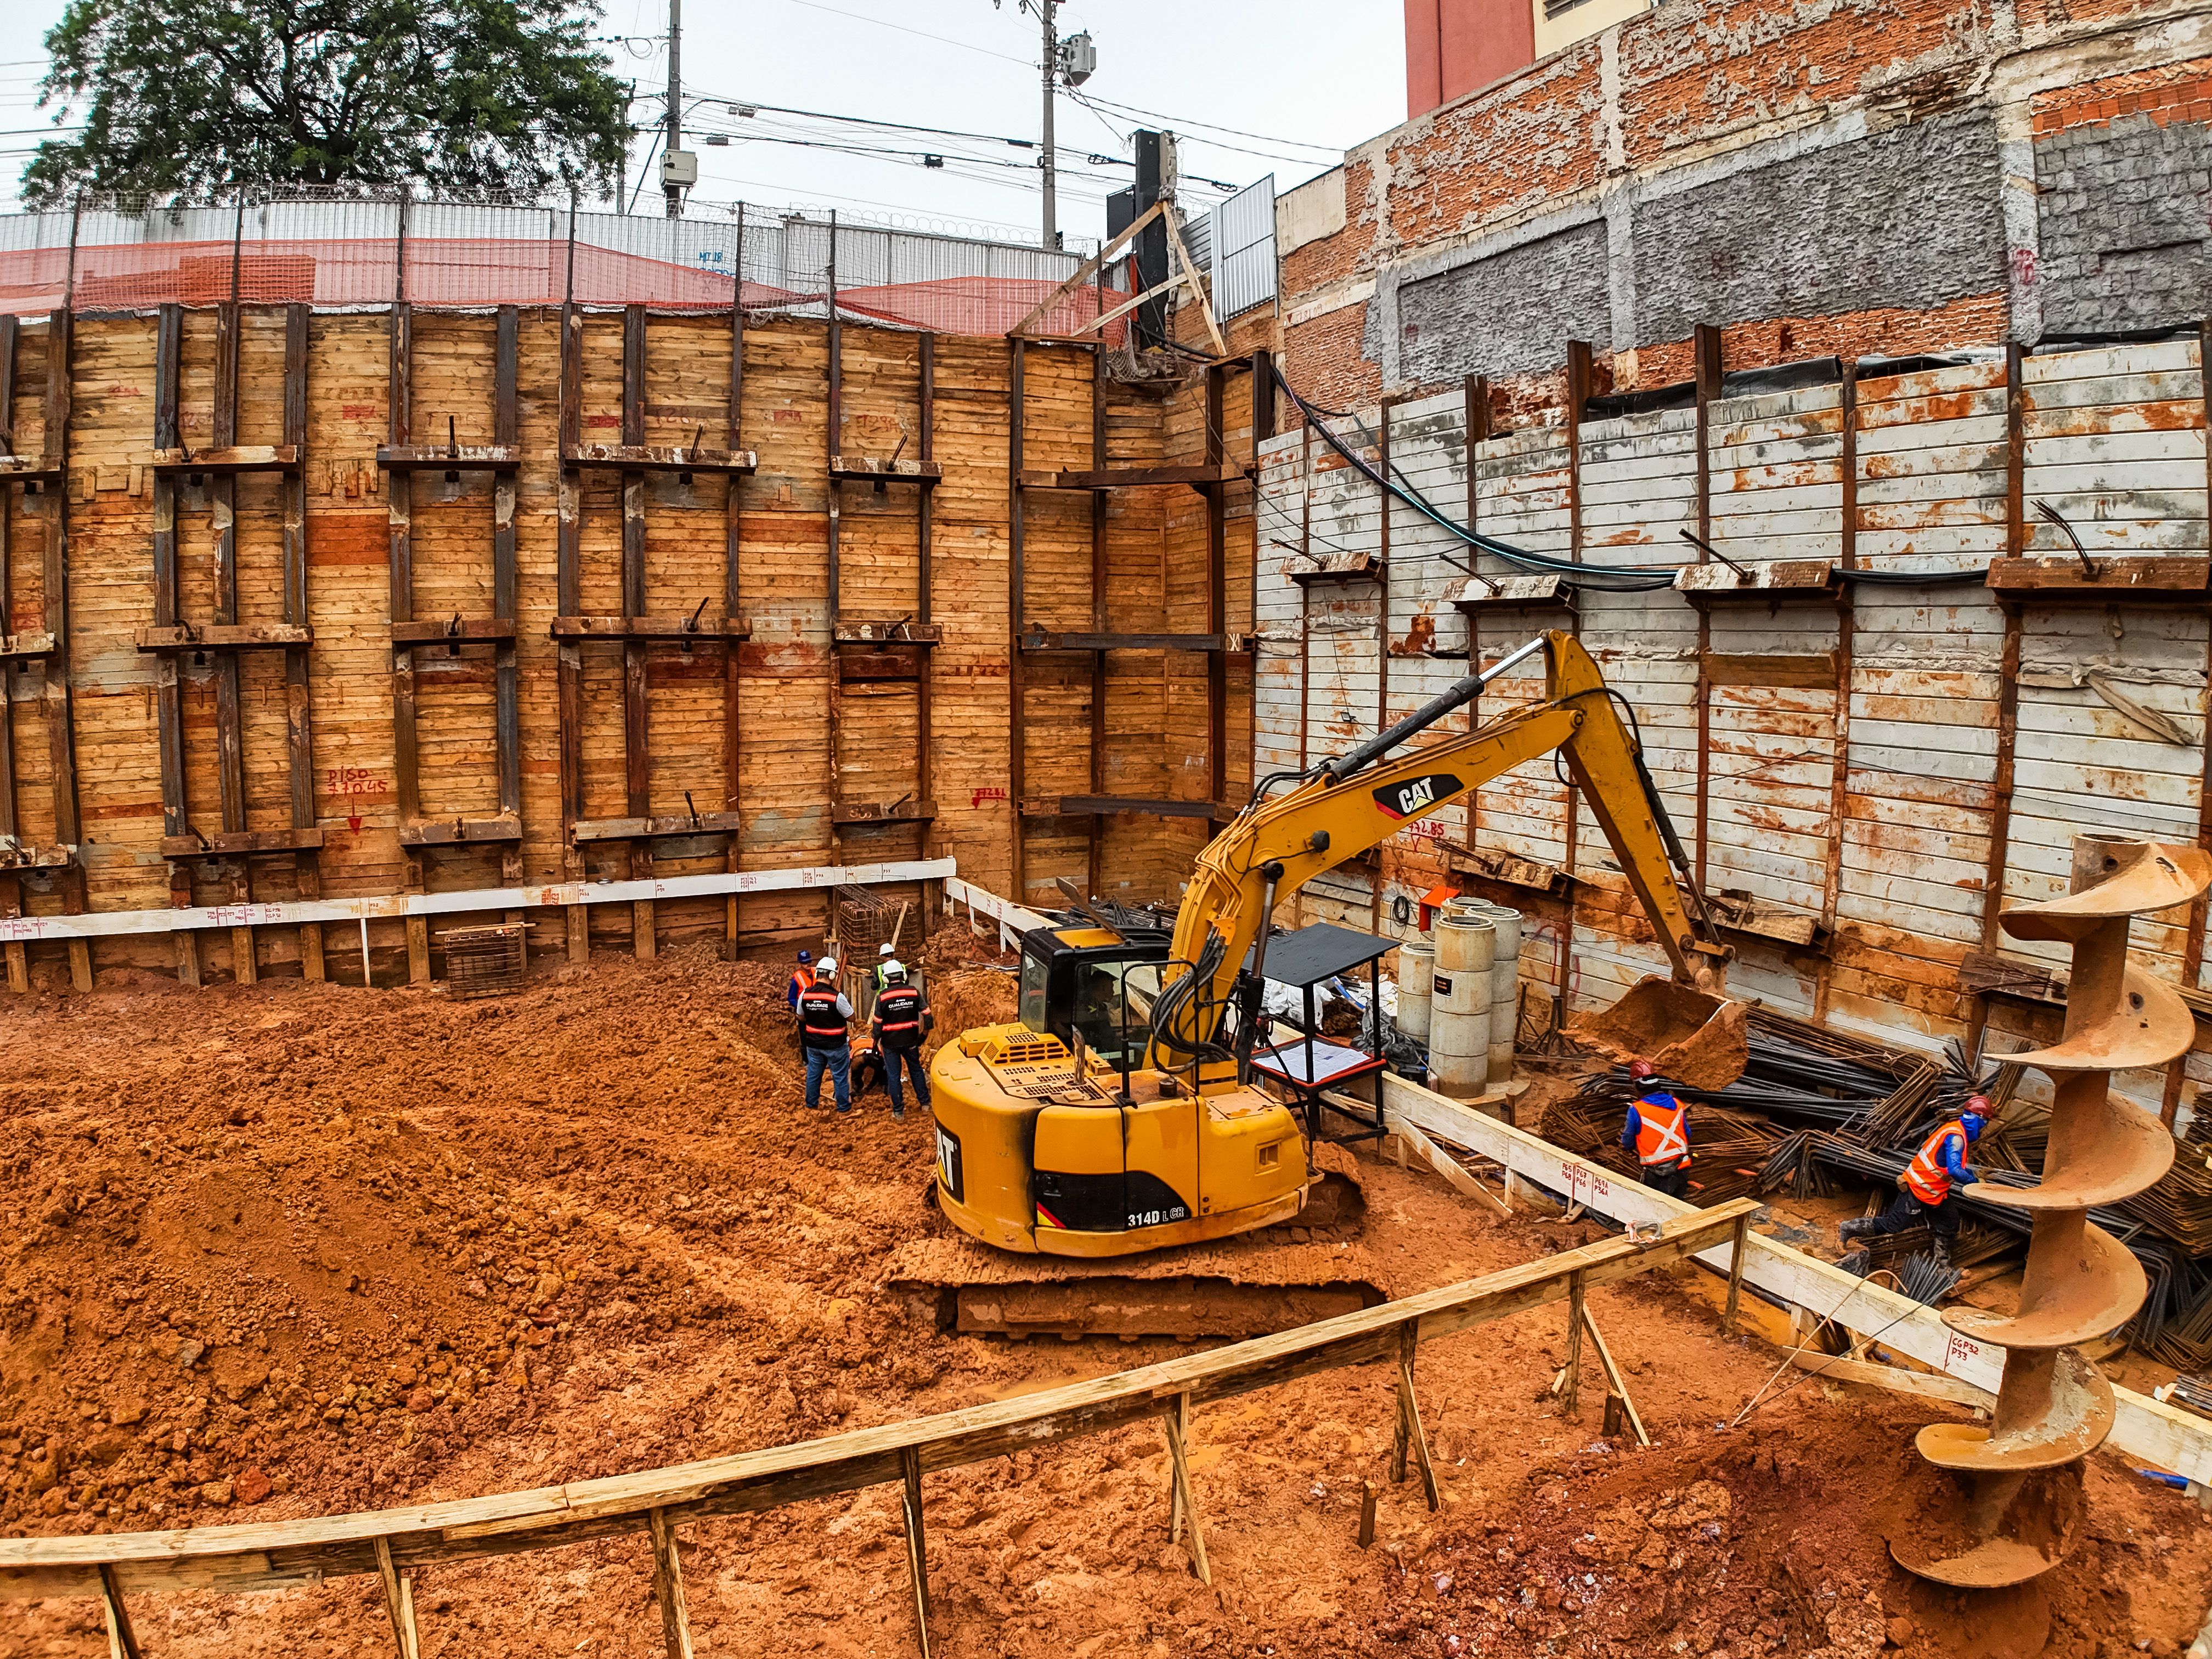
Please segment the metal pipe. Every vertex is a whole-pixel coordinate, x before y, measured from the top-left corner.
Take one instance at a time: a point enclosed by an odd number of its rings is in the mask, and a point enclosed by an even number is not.
[[[1686,529],[1681,529],[1678,532],[1681,538],[1717,562],[1721,562],[1735,574],[1739,584],[1753,580],[1753,573],[1745,567],[1722,553],[1705,538]]]
[[[1253,961],[1237,1036],[1237,1080],[1240,1087],[1249,1085],[1252,1053],[1256,1039],[1257,1018],[1264,1002],[1265,961],[1279,883],[1285,871],[1279,860],[1270,860],[1261,867],[1265,880],[1261,915],[1252,949]]]
[[[1451,688],[1373,738],[1343,755],[1323,763],[1318,771],[1333,781],[1341,781],[1474,699],[1489,682],[1547,647],[1547,636],[1538,635],[1482,671],[1461,678]]]

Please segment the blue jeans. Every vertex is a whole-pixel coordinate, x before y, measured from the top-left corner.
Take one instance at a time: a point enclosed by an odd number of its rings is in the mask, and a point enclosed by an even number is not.
[[[885,1043],[881,1046],[885,1085],[894,1112],[904,1111],[901,1078],[902,1066],[911,1079],[917,1101],[925,1110],[930,1107],[929,1086],[920,1045],[903,1047]]]
[[[805,1048],[805,1105],[810,1108],[819,1107],[822,1076],[826,1067],[833,1080],[836,1108],[840,1113],[850,1110],[850,1052],[848,1044],[842,1042],[833,1048]]]

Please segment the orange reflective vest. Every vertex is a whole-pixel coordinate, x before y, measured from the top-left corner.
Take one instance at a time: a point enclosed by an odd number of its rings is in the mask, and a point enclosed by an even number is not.
[[[1953,1181],[1943,1158],[1943,1148],[1949,1136],[1959,1135],[1963,1145],[1970,1145],[1962,1121],[1954,1119],[1938,1127],[1928,1139],[1904,1173],[1904,1183],[1915,1197],[1929,1205],[1941,1205],[1952,1191]]]
[[[791,1000],[795,1008],[796,998],[802,995],[813,982],[811,969],[802,966],[794,969],[788,983]]]
[[[1690,1154],[1686,1121],[1687,1106],[1670,1096],[1656,1095],[1638,1099],[1635,1104],[1638,1115],[1638,1152],[1640,1162],[1644,1167],[1689,1161]]]

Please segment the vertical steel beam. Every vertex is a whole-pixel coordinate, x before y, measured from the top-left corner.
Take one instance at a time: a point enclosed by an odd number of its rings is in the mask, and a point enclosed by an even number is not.
[[[1024,667],[1021,640],[1024,599],[1024,424],[1025,343],[1018,336],[1010,341],[1009,397],[1009,551],[1008,612],[1009,629],[1009,787],[1012,822],[1010,848],[1010,896],[1017,904],[1026,904],[1023,807],[1025,777]]]
[[[1996,747],[1993,777],[1990,845],[1985,863],[1980,945],[1984,952],[1996,949],[2008,850],[2018,719],[2018,680],[2021,653],[2022,618],[2021,606],[2006,606],[1999,674]],[[2006,346],[2006,550],[2008,557],[2022,557],[2028,538],[2025,518],[2024,476],[2027,398],[2024,378],[2026,348],[2014,340]],[[1969,1050],[1979,1046],[1990,1006],[1987,993],[1975,994],[1970,1025]]]
[[[1721,396],[1724,370],[1722,331],[1716,325],[1699,324],[1693,329],[1692,345],[1695,396],[1695,477],[1698,532],[1700,541],[1710,541],[1711,524],[1711,404]],[[1702,605],[1698,610],[1696,698],[1694,861],[1698,886],[1703,890],[1707,880],[1710,817],[1711,680],[1711,623],[1709,611]],[[1698,552],[1698,562],[1708,562],[1702,547]]]
[[[650,817],[650,758],[647,712],[647,642],[625,636],[623,647],[626,816]],[[646,536],[647,476],[642,471],[622,471],[623,528],[620,576],[623,612],[627,620],[647,614]],[[641,446],[646,442],[647,310],[643,305],[630,305],[624,310],[623,344],[622,442],[626,446]],[[657,915],[653,900],[633,902],[633,950],[641,959],[651,959],[657,954]],[[653,861],[652,843],[631,842],[628,848],[629,874],[634,880],[650,877]]]
[[[179,653],[163,653],[155,663],[157,726],[165,838],[191,834],[181,690],[182,659]],[[153,617],[155,626],[176,626],[180,617],[175,473],[156,471],[151,483],[151,546],[154,567]],[[158,312],[155,379],[155,448],[173,451],[181,447],[179,410],[184,315],[180,304],[163,304]],[[197,933],[186,928],[174,933],[179,981],[196,986],[201,982]],[[176,908],[190,908],[193,898],[191,865],[184,860],[170,864],[171,902]]]
[[[1206,490],[1207,535],[1207,631],[1225,647],[1225,550],[1226,485],[1217,478]],[[1208,803],[1220,803],[1226,794],[1226,649],[1217,648],[1207,653]],[[1207,364],[1205,380],[1206,459],[1216,470],[1224,460],[1224,419],[1225,370],[1219,362]]]
[[[1826,860],[1820,918],[1832,941],[1840,894],[1840,876],[1847,806],[1855,622],[1852,585],[1845,583],[1838,598],[1832,759]],[[1857,360],[1844,359],[1839,391],[1839,477],[1840,489],[1838,565],[1845,571],[1856,568],[1857,527]],[[1814,996],[1814,1019],[1827,1018],[1834,969],[1833,945],[1820,958]]]
[[[739,811],[742,798],[741,642],[726,635],[723,651],[723,811],[734,814]],[[742,447],[745,335],[743,301],[744,254],[744,207],[739,204],[734,262],[736,267],[730,319],[730,370],[726,447],[734,455]],[[726,479],[725,523],[725,617],[733,624],[742,614],[740,562],[744,478],[733,473]],[[740,898],[733,892],[725,899],[725,958],[735,960],[741,931]],[[734,830],[726,839],[725,870],[733,873],[743,868],[743,831]]]
[[[0,664],[0,834],[13,838],[20,834],[17,777],[14,757],[15,730],[12,696],[18,666],[11,661]],[[16,453],[15,412],[20,323],[11,313],[0,319],[0,428],[4,428],[8,452]],[[0,637],[15,634],[10,536],[15,509],[14,490],[0,484]],[[21,994],[29,990],[27,945],[21,940],[9,940],[3,947],[9,989]],[[0,917],[12,918],[21,915],[21,887],[20,876],[0,872]]]
[[[310,625],[307,586],[309,556],[306,492],[311,316],[309,305],[295,302],[285,309],[285,362],[283,401],[283,442],[295,449],[298,464],[277,478],[283,520],[282,567],[284,622],[303,627]],[[295,830],[312,830],[317,823],[313,737],[310,648],[297,646],[284,651],[289,824]],[[300,924],[299,945],[303,977],[318,983],[325,978],[322,925],[317,921]],[[302,849],[295,853],[295,881],[302,900],[321,897],[318,849]]]
[[[580,544],[583,509],[583,474],[568,460],[580,445],[583,317],[573,301],[573,292],[561,311],[559,446],[562,453],[557,511],[556,548],[556,613],[562,617],[580,616]],[[565,872],[572,880],[582,877],[586,865],[574,842],[574,828],[583,810],[583,677],[580,641],[568,640],[556,647],[562,847]],[[571,963],[586,963],[589,955],[589,906],[567,906],[566,951]],[[573,291],[573,210],[571,216],[571,288]]]

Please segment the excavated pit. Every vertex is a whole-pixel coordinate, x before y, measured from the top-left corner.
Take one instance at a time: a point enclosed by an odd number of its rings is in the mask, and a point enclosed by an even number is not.
[[[898,1251],[944,1236],[921,1194],[932,1145],[926,1118],[893,1124],[878,1094],[850,1120],[805,1115],[781,1012],[782,970],[680,949],[650,964],[608,957],[495,1003],[286,982],[185,993],[162,983],[18,1006],[1,1051],[0,1530],[52,1534],[281,1520],[605,1476],[1026,1394],[1189,1350],[1167,1341],[1019,1341],[943,1331],[886,1282]],[[1194,1411],[1189,1443],[1215,1584],[1201,1586],[1169,1538],[1165,1447],[1144,1426],[927,1477],[936,1653],[1102,1659],[1236,1655],[1959,1656],[2178,1654],[2201,1618],[2212,1572],[2212,1527],[2185,1498],[2137,1480],[2110,1453],[2088,1463],[2087,1548],[2009,1600],[1944,1595],[1890,1562],[1884,1534],[1915,1470],[1911,1430],[1948,1409],[1815,1381],[1789,1388],[1735,1431],[1716,1432],[1775,1372],[1778,1351],[1749,1336],[1723,1337],[1687,1268],[1594,1291],[1590,1302],[1659,1446],[1605,1438],[1594,1369],[1571,1422],[1549,1392],[1565,1345],[1556,1305],[1421,1348],[1417,1376],[1444,1507],[1388,1481],[1394,1379],[1382,1365],[1312,1377]],[[704,1653],[902,1655],[915,1650],[896,1494],[889,1488],[685,1528],[683,1553],[696,1649]],[[659,1654],[642,1538],[426,1570],[415,1591],[428,1656]],[[1427,1172],[1363,1155],[1359,1253],[1399,1295],[1510,1266],[1595,1237],[1594,1223],[1495,1218]],[[141,1642],[161,1657],[388,1655],[393,1640],[371,1578],[247,1597],[133,1598]],[[93,1656],[107,1647],[91,1601],[0,1602],[0,1655]],[[942,968],[937,1006],[967,1024],[1011,1013],[1009,978]],[[1354,1542],[1364,1480],[1382,1487],[1376,1543]],[[1330,1242],[1285,1234],[1286,1258]]]

